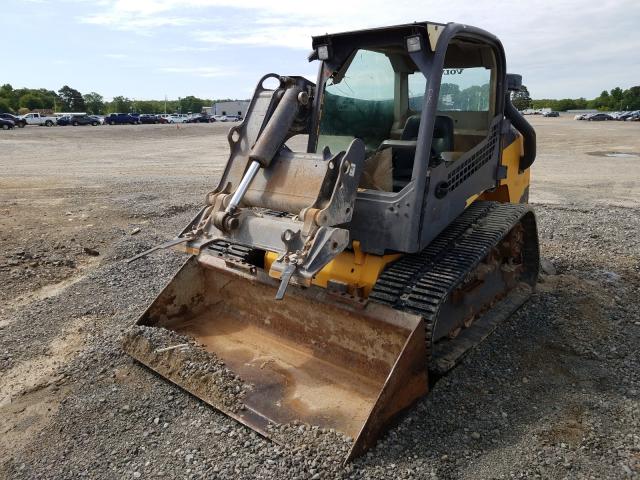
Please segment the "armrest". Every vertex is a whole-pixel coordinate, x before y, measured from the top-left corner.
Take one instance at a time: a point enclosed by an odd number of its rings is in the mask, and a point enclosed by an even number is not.
[[[382,142],[376,151],[380,151],[389,148],[405,149],[409,150],[411,149],[415,149],[417,145],[417,141],[413,140],[403,140],[387,139]]]
[[[455,151],[452,151],[448,152],[442,152],[440,153],[440,157],[446,162],[453,162],[457,160],[463,155],[467,152]]]

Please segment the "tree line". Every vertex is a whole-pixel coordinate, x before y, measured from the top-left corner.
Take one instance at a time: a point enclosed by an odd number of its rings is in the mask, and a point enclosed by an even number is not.
[[[575,99],[568,98],[562,99],[532,99],[525,85],[520,92],[512,92],[512,101],[515,107],[519,110],[524,110],[528,108],[538,109],[545,108],[550,108],[556,111],[578,110],[587,109],[596,109],[602,111],[627,111],[640,110],[640,86],[634,86],[627,89],[623,89],[619,87],[614,88],[610,91],[605,90],[596,98],[589,100],[583,97]]]
[[[58,112],[86,112],[92,114],[106,114],[119,112],[154,113],[174,113],[201,112],[204,106],[209,106],[216,101],[225,101],[233,99],[203,99],[193,96],[188,96],[175,100],[137,100],[122,96],[116,96],[110,101],[105,101],[103,96],[95,92],[83,94],[77,90],[66,85],[56,91],[44,89],[13,88],[10,84],[5,84],[0,87],[0,113],[5,112],[21,114],[34,110],[52,110]],[[617,87],[609,91],[605,90],[596,98],[589,100],[583,97],[575,99],[532,99],[526,85],[521,91],[512,93],[512,101],[518,110],[548,108],[558,111],[589,109],[607,111],[640,110],[640,86],[634,86],[628,89]],[[468,89],[461,91],[447,91],[453,102],[464,107],[471,103],[488,101],[480,86],[478,92]],[[445,83],[442,87],[455,87]]]
[[[51,110],[57,112],[86,112],[90,114],[129,113],[175,113],[201,112],[204,106],[211,106],[214,101],[226,101],[232,99],[222,99],[214,100],[188,96],[175,100],[137,100],[122,96],[116,96],[110,101],[105,101],[104,97],[98,93],[94,92],[83,94],[77,90],[66,85],[56,91],[44,89],[13,88],[11,84],[5,84],[0,87],[0,113],[5,112],[17,114],[23,114],[33,110]]]
[[[473,85],[462,90],[458,84],[450,83],[444,83],[441,85],[438,106],[438,110],[484,111],[489,109],[489,101],[490,87],[488,83],[483,85]]]

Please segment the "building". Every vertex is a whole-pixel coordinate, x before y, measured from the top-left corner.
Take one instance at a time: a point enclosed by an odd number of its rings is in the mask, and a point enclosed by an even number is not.
[[[244,118],[248,109],[250,102],[249,100],[236,100],[234,101],[227,101],[215,102],[212,106],[212,115],[221,115],[238,116]]]

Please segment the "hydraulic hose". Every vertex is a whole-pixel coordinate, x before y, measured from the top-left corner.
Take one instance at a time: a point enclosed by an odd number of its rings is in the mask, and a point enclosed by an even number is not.
[[[508,118],[516,129],[523,135],[524,145],[524,154],[520,157],[519,170],[523,171],[529,168],[534,163],[536,155],[536,136],[535,131],[533,128],[523,116],[513,105],[509,97],[507,95],[505,113],[507,118]]]

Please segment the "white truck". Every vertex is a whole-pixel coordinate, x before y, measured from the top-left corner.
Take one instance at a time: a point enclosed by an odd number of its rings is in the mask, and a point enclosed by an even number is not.
[[[188,122],[189,118],[189,115],[185,114],[180,114],[176,113],[168,116],[168,119],[167,117],[169,123],[184,123]]]
[[[39,113],[29,113],[21,116],[27,123],[27,125],[34,125],[45,126],[50,127],[57,124],[57,117],[51,116],[42,115]]]

